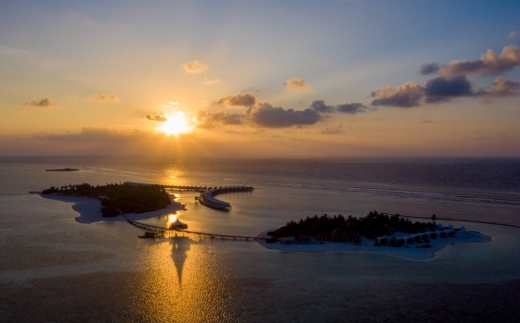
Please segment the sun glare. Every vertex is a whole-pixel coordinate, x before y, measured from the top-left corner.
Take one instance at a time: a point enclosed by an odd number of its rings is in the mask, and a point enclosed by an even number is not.
[[[193,130],[193,126],[189,124],[188,120],[183,112],[179,111],[173,115],[167,116],[167,121],[165,121],[159,129],[159,130],[168,135],[172,135],[177,136],[181,134],[187,133]]]

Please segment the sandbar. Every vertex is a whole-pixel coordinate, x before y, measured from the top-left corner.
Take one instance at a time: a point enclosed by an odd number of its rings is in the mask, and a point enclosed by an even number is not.
[[[416,245],[410,244],[408,248],[404,247],[374,246],[375,240],[363,237],[361,244],[355,244],[351,242],[325,242],[323,244],[308,242],[298,242],[290,244],[280,243],[282,242],[267,243],[265,239],[257,239],[257,242],[266,248],[288,252],[359,252],[380,254],[420,260],[429,259],[434,257],[436,252],[449,245],[453,245],[457,243],[463,243],[486,242],[492,241],[491,237],[479,232],[467,231],[464,237],[460,236],[443,238],[430,239],[431,248],[416,248]],[[262,232],[256,236],[260,238],[271,238],[266,234],[277,229],[275,229]]]
[[[113,217],[103,217],[101,211],[101,203],[98,199],[79,196],[67,196],[55,194],[40,194],[41,197],[64,202],[74,203],[71,208],[80,214],[75,220],[81,223],[87,224],[101,222],[125,221],[125,219],[122,215]],[[179,210],[185,210],[185,206],[177,201],[170,195],[171,204],[162,209],[138,214],[132,213],[127,214],[127,217],[133,220],[142,220],[166,214],[173,213]]]

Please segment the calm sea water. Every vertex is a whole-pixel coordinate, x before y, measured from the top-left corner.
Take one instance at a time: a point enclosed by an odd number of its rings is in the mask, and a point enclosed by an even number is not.
[[[520,159],[433,159],[265,160],[223,160],[155,161],[131,158],[0,157],[0,321],[159,322],[283,322],[406,322],[429,321],[435,322],[520,321],[518,298],[520,294],[520,228],[475,223],[449,222],[491,235],[493,242],[450,246],[440,251],[434,259],[423,261],[360,253],[290,253],[268,250],[254,242],[210,241],[184,237],[160,239],[156,241],[136,239],[143,232],[122,221],[87,224],[78,223],[71,204],[48,199],[26,193],[51,186],[79,183],[101,184],[130,181],[186,185],[247,185],[256,187],[254,192],[222,195],[234,208],[228,212],[215,211],[195,203],[193,192],[177,194],[177,200],[188,208],[176,215],[193,230],[249,235],[284,225],[288,221],[323,213],[362,216],[372,210],[416,216],[432,216],[520,225]],[[80,172],[45,172],[46,168],[78,167]],[[169,217],[165,214],[146,221],[165,226]]]

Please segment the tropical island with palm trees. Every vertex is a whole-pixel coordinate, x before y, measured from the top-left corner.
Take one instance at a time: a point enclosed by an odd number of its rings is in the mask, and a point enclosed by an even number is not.
[[[375,211],[371,211],[366,216],[358,218],[351,216],[345,217],[341,215],[328,216],[327,214],[301,219],[297,222],[291,221],[284,226],[274,230],[265,231],[258,235],[262,239],[258,242],[267,248],[288,251],[316,252],[321,251],[358,251],[388,254],[410,258],[422,259],[434,257],[435,253],[448,245],[463,242],[482,242],[491,241],[490,237],[478,232],[466,231],[464,226],[455,229],[452,225],[444,226],[435,222],[437,219],[435,213],[428,222],[413,221],[398,214],[379,213]]]
[[[67,185],[56,187],[53,186],[40,192],[44,195],[54,194],[62,196],[68,196],[85,197],[99,200],[101,204],[101,212],[103,217],[114,217],[119,215],[129,213],[143,213],[163,209],[171,204],[170,197],[163,187],[159,185],[141,185],[110,184],[99,186],[94,186],[87,183],[81,183],[83,184]]]

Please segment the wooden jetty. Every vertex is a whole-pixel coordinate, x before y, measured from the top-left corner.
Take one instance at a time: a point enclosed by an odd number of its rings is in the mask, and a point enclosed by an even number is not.
[[[140,222],[129,219],[125,213],[124,217],[127,222],[133,225],[142,229],[146,230],[151,233],[157,233],[159,237],[159,235],[163,235],[167,232],[176,232],[186,234],[192,234],[211,239],[231,240],[242,241],[254,241],[258,240],[267,239],[267,238],[247,236],[216,233],[212,233],[195,231],[186,230],[184,229],[168,228],[156,226]]]
[[[168,189],[184,191],[190,191],[199,192],[200,196],[196,198],[200,203],[208,207],[220,210],[229,210],[231,207],[230,203],[215,198],[216,195],[225,193],[236,192],[250,192],[254,190],[254,187],[242,186],[227,186],[223,187],[199,186],[166,185],[132,182],[124,182],[125,185],[140,186],[144,186],[157,185],[163,187],[164,189]]]

